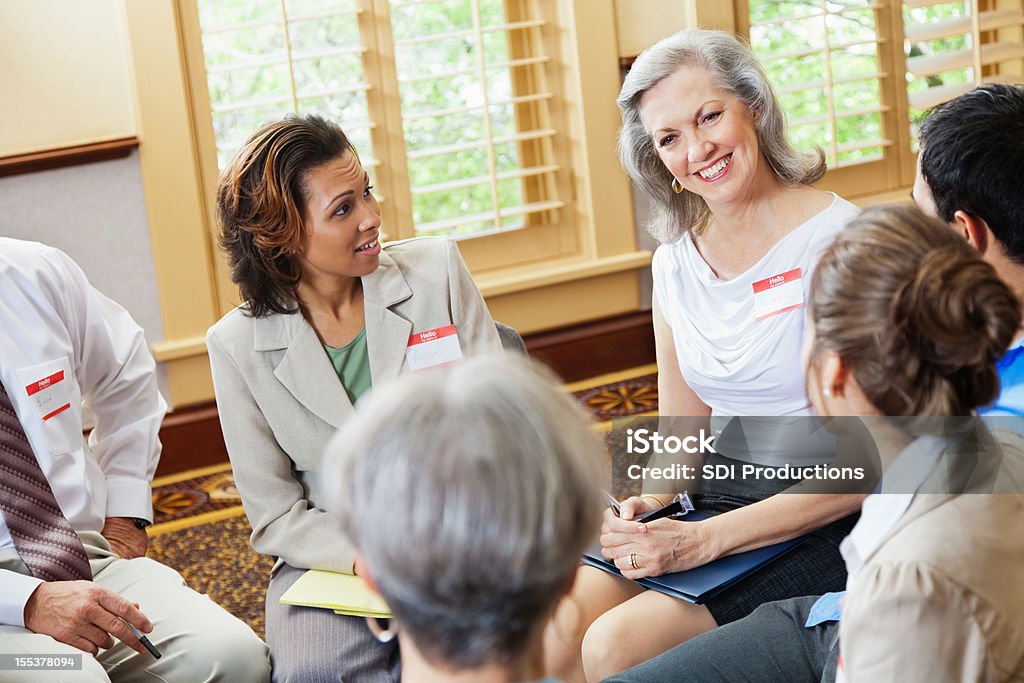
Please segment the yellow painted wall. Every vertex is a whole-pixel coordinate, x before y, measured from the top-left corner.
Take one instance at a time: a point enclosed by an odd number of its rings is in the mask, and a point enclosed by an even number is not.
[[[678,0],[615,0],[615,18],[618,37],[618,57],[633,57],[659,40],[694,23],[692,2],[685,2]]]
[[[0,4],[0,156],[5,156],[134,135],[136,130],[123,9],[121,0],[3,0]]]
[[[140,139],[139,157],[164,335],[153,350],[167,371],[171,402],[179,407],[213,398],[202,334],[219,316],[214,254],[204,196],[211,186],[203,171],[192,97],[205,93],[205,82],[191,83],[186,55],[202,55],[196,32],[182,31],[182,24],[195,23],[193,0],[0,0],[0,156],[40,150],[137,134]],[[640,306],[636,272],[649,266],[649,253],[636,250],[627,183],[614,158],[614,139],[619,117],[613,103],[618,86],[614,0],[566,0],[560,4],[561,46],[573,66],[565,74],[574,168],[577,174],[572,210],[577,213],[579,251],[554,262],[480,274],[480,283],[498,318],[528,332],[634,310]]]

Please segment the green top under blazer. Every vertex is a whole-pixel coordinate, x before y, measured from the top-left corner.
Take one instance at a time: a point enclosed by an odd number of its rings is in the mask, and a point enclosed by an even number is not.
[[[283,562],[297,568],[312,568],[352,573],[354,550],[334,519],[321,509],[319,478],[321,459],[329,439],[353,415],[353,406],[317,336],[301,314],[272,314],[262,318],[250,318],[242,306],[225,315],[206,335],[221,425],[236,483],[252,528],[251,543],[257,552],[278,558],[275,569]],[[365,329],[372,383],[377,388],[408,370],[404,354],[411,334],[455,324],[463,357],[502,350],[490,314],[453,241],[447,238],[419,238],[384,245],[377,271],[363,278]]]

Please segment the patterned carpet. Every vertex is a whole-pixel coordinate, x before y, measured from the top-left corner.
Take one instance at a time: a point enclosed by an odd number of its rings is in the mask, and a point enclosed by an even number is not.
[[[273,564],[272,560],[253,551],[247,542],[251,529],[244,515],[229,465],[225,464],[161,478],[152,482],[155,523],[151,530],[150,557],[177,569],[192,588],[207,594],[233,614],[250,624],[260,636],[264,636],[264,604],[266,584]],[[657,409],[657,383],[653,365],[566,385],[567,389],[608,429],[612,418],[655,413]],[[615,482],[616,494],[636,493],[622,483]]]

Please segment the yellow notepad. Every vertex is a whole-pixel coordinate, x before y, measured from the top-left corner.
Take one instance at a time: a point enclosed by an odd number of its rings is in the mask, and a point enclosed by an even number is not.
[[[390,618],[392,614],[381,596],[369,588],[363,579],[357,576],[319,570],[309,570],[296,581],[280,599],[281,603],[286,604],[331,609],[340,614],[352,616],[368,616],[382,618]]]

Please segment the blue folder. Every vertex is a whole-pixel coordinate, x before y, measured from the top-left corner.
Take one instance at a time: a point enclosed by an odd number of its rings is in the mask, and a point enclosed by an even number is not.
[[[724,557],[705,565],[681,572],[640,579],[636,582],[647,588],[696,604],[700,604],[788,552],[803,542],[803,537]],[[583,562],[590,566],[621,576],[621,572],[614,564],[602,557],[599,546],[584,553]],[[708,515],[692,511],[680,520],[684,522],[706,520]]]

